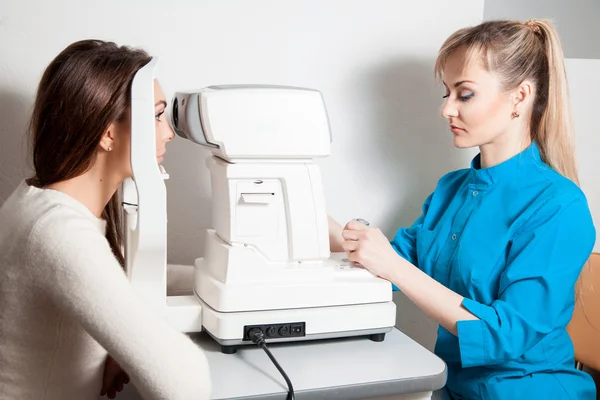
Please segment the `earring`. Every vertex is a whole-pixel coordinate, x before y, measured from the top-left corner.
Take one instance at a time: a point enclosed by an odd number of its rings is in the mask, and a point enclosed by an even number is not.
[[[107,151],[110,151],[108,152],[112,151],[112,147],[108,147]]]
[[[511,115],[512,118],[515,119],[513,118],[518,118],[519,116],[519,115],[515,110]]]

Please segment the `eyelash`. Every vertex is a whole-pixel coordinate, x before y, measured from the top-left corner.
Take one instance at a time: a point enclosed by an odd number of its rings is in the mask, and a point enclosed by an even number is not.
[[[160,121],[160,117],[164,114],[165,111],[163,109],[163,111],[159,113],[154,117],[159,121]]]
[[[465,102],[467,101],[474,96],[474,93],[471,93],[465,96],[458,96],[458,99],[461,101]],[[445,99],[449,97],[449,94],[444,95],[446,96],[442,96],[443,99]]]

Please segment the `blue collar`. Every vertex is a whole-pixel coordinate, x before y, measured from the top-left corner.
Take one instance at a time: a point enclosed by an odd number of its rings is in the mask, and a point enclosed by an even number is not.
[[[481,154],[476,155],[471,163],[471,173],[476,180],[472,183],[491,184],[500,182],[513,180],[520,175],[529,171],[533,168],[538,168],[544,164],[541,157],[537,144],[533,142],[526,149],[509,159],[495,166],[487,168],[481,168]]]

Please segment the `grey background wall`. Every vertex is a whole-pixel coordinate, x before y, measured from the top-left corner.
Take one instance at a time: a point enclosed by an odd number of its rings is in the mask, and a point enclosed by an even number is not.
[[[222,83],[262,83],[318,88],[325,96],[333,133],[332,155],[320,162],[329,214],[341,223],[361,215],[391,236],[398,227],[411,223],[419,215],[423,201],[446,171],[467,166],[474,152],[454,150],[446,122],[439,113],[444,87],[433,79],[433,64],[440,45],[457,28],[482,22],[484,0],[424,0],[417,2],[346,0],[317,1],[236,0],[224,2],[181,0],[168,5],[159,0],[107,0],[92,7],[77,0],[61,0],[51,3],[41,0],[0,2],[0,203],[6,199],[22,179],[31,173],[31,163],[27,156],[26,126],[37,84],[44,67],[67,43],[87,37],[96,37],[145,48],[160,60],[158,78],[167,96],[178,90],[189,90]],[[210,182],[205,163],[209,151],[177,137],[169,144],[164,166],[171,176],[166,183],[168,192],[168,261],[172,263],[192,265],[195,258],[204,255],[204,231],[212,226]],[[34,15],[28,12],[33,6],[39,12]]]
[[[550,18],[555,22],[563,43],[566,58],[600,59],[600,0],[486,0],[484,7],[484,19],[514,18],[524,20],[532,18]]]

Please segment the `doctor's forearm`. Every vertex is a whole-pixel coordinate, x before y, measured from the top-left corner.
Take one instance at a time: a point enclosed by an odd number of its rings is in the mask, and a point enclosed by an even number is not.
[[[478,318],[461,306],[464,297],[447,288],[410,263],[398,256],[397,264],[390,280],[412,301],[422,310],[446,329],[457,336],[457,322],[464,320],[477,320]]]

